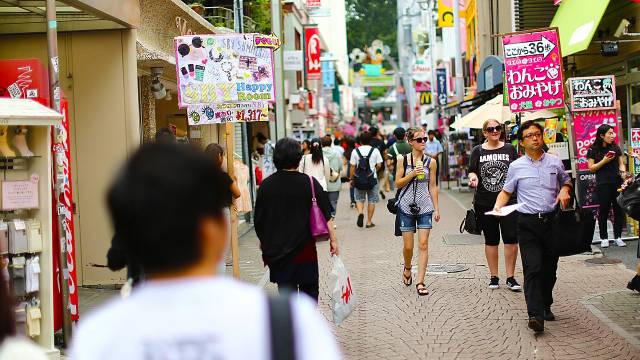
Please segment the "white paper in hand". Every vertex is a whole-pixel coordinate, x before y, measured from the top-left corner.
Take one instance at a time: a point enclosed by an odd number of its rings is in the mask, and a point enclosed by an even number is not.
[[[494,210],[486,212],[485,215],[502,216],[506,216],[515,211],[524,205],[523,203],[519,203],[513,205],[502,207],[498,213]]]

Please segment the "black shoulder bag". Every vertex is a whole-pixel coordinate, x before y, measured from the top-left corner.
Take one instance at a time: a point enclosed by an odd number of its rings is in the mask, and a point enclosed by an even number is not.
[[[482,234],[482,230],[480,228],[475,210],[472,208],[467,210],[465,217],[462,221],[459,230],[461,234],[465,231],[469,233],[469,234],[480,235]]]
[[[268,305],[270,324],[271,348],[271,360],[295,360],[295,344],[293,330],[293,322],[290,302],[291,298],[290,293],[285,291],[281,294],[268,297]]]
[[[595,218],[592,211],[580,207],[575,200],[575,194],[572,190],[570,205],[569,209],[562,209],[559,203],[556,206],[552,221],[553,237],[556,256],[569,256],[591,251],[591,245],[593,234],[595,227]]]
[[[396,195],[395,197],[388,200],[387,203],[387,207],[388,211],[392,214],[397,214],[398,208],[398,204],[401,198],[406,192],[408,190],[409,184],[403,188],[397,190]],[[403,155],[404,165],[403,163],[404,169],[405,174],[406,176],[407,160],[407,154]]]

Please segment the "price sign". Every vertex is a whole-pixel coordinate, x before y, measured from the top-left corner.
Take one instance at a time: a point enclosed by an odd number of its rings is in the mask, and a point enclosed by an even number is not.
[[[268,103],[257,101],[255,102],[229,103],[195,106],[188,106],[187,116],[189,125],[217,124],[231,122],[243,122],[268,121]]]

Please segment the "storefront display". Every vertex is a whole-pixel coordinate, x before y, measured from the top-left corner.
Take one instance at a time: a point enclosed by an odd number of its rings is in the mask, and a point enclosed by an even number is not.
[[[53,264],[52,241],[51,176],[52,160],[50,149],[50,138],[51,126],[60,124],[61,115],[31,100],[0,98],[0,120],[4,125],[4,145],[12,144],[17,150],[7,147],[0,158],[0,267],[2,274],[8,277],[12,291],[17,300],[16,315],[19,333],[31,338],[46,350],[49,355],[57,359],[59,355],[53,344],[54,327],[53,322]]]

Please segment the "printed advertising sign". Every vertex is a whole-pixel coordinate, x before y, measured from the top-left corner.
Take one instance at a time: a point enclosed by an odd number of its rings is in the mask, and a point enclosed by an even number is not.
[[[304,71],[303,58],[303,54],[302,50],[285,50],[283,53],[283,67],[285,71]]]
[[[580,204],[583,208],[595,208],[599,207],[596,190],[596,175],[587,170],[588,171],[578,171],[578,177],[577,186],[578,200]]]
[[[230,122],[245,122],[268,121],[268,103],[263,101],[251,102],[221,103],[206,105],[200,105],[188,106],[187,115],[189,125],[195,125],[218,124]]]
[[[436,71],[436,86],[438,105],[446,105],[448,101],[447,88],[447,78],[446,69],[442,68],[438,68]]]
[[[631,128],[631,147],[634,148],[640,148],[640,128]]]
[[[574,111],[600,110],[615,109],[616,101],[615,78],[612,74],[605,76],[583,77],[568,79],[571,110]]]
[[[544,109],[564,107],[562,68],[562,62],[557,31],[552,29],[542,31],[509,35],[503,36],[503,46],[505,61],[506,83],[507,84],[509,105],[512,112],[534,111]]]
[[[574,138],[576,142],[577,152],[577,171],[588,171],[588,165],[586,156],[588,149],[595,141],[597,129],[601,124],[607,124],[613,127],[616,134],[618,134],[617,119],[617,112],[614,110],[599,110],[595,111],[577,112],[573,114],[573,126]],[[618,143],[620,139],[616,138],[615,142]]]
[[[268,46],[256,46],[254,39],[255,34],[245,34],[201,35],[192,35],[176,37],[174,41],[176,53],[176,65],[178,85],[178,99],[180,108],[185,108],[192,105],[205,105],[240,102],[252,102],[256,101],[267,102],[275,100],[273,56],[273,49]]]
[[[319,29],[316,27],[305,27],[305,62],[307,79],[312,80],[321,80],[321,69],[320,54],[321,56],[320,42]]]

